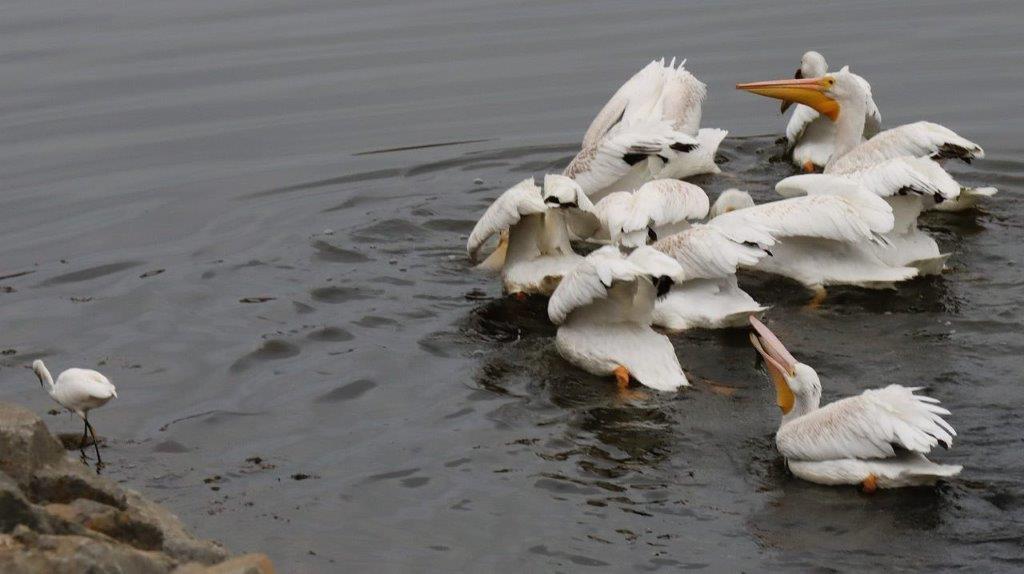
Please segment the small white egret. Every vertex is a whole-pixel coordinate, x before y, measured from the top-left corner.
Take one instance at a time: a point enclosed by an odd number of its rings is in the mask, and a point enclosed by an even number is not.
[[[102,374],[94,370],[75,368],[67,369],[60,374],[55,383],[43,361],[36,359],[31,366],[45,391],[60,405],[81,417],[85,425],[80,443],[80,450],[84,459],[86,455],[84,450],[86,437],[91,432],[97,458],[97,464],[102,465],[96,434],[88,418],[89,411],[104,405],[117,395],[115,386]]]

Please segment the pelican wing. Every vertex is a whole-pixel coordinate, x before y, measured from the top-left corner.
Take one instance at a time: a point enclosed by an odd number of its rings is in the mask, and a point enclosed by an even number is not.
[[[608,290],[616,283],[633,281],[645,272],[636,265],[622,256],[616,246],[606,246],[590,254],[570,272],[564,276],[548,302],[548,314],[551,321],[556,324],[562,324],[573,310],[583,307],[608,296]]]
[[[584,149],[597,145],[608,132],[622,120],[628,106],[632,102],[634,106],[646,100],[647,105],[653,105],[657,98],[660,91],[662,80],[662,64],[657,61],[653,61],[635,74],[621,86],[593,119],[583,138],[582,145]]]
[[[956,432],[943,418],[949,411],[937,405],[938,400],[913,393],[920,389],[891,385],[882,389],[868,390],[860,395],[837,401],[783,425],[777,434],[776,439],[780,452],[790,460],[813,461],[858,458],[888,458],[896,455],[894,447],[925,454],[940,443],[949,447]]]
[[[864,89],[866,94],[866,113],[864,131],[864,138],[871,138],[878,134],[881,129],[881,123],[882,121],[880,111],[874,101],[870,84],[862,77],[855,74],[850,74],[855,77]]]
[[[664,80],[660,103],[662,117],[671,120],[675,129],[692,136],[698,136],[702,115],[702,105],[707,93],[707,86],[684,68],[685,60],[676,67],[674,58],[666,67],[662,59]]]
[[[684,68],[685,61],[676,66],[674,59],[668,64],[662,59],[650,62],[622,85],[593,119],[583,138],[582,145],[584,149],[595,146],[621,122],[631,123],[664,119],[670,120],[675,129],[691,136],[696,136],[701,119],[702,103],[706,93],[706,86]]]
[[[547,210],[542,198],[540,189],[530,177],[522,181],[506,191],[491,204],[477,223],[468,238],[467,249],[471,261],[475,261],[479,250],[491,236],[508,229],[520,221],[523,216],[540,213]]]
[[[848,172],[839,172],[830,169],[829,174],[837,174],[854,180],[870,191],[881,197],[888,197],[909,192],[949,199],[957,197],[960,192],[960,185],[937,163],[931,159],[906,156],[886,160],[865,168]]]
[[[619,243],[631,247],[637,247],[646,244],[649,228],[675,224],[705,217],[709,210],[709,200],[705,192],[698,186],[677,180],[662,179],[646,183],[633,193],[621,192],[610,194],[601,200],[595,208],[613,243]]]
[[[810,124],[821,117],[819,113],[814,109],[804,105],[799,104],[794,106],[794,110],[787,124],[786,131],[786,137],[791,148],[794,145],[799,141]]]
[[[740,265],[752,266],[768,253],[758,245],[758,240],[765,241],[770,245],[773,241],[770,235],[763,229],[757,229],[756,225],[745,230],[741,229],[735,230],[710,224],[702,224],[661,239],[654,243],[652,247],[674,258],[681,266],[683,280],[722,278],[734,275]]]
[[[829,166],[824,174],[806,174],[788,177],[780,181],[776,186],[776,192],[785,197],[792,197],[798,195],[820,193],[834,194],[837,189],[848,189],[859,186],[880,197],[890,197],[911,192],[919,194],[950,199],[957,197],[960,192],[960,186],[941,166],[931,159],[905,156],[887,160],[859,168],[842,170]]]
[[[960,158],[969,161],[974,158],[984,158],[984,151],[979,145],[964,138],[944,126],[926,121],[921,121],[896,127],[879,133],[835,161],[834,168],[840,171],[849,171],[859,169],[891,159],[906,156],[922,158],[929,157],[933,159]]]
[[[736,210],[718,216],[711,220],[713,224],[738,229],[754,226],[767,229],[774,238],[795,237],[808,237],[850,242],[865,240],[875,241],[878,235],[892,230],[894,222],[892,209],[884,200],[865,191],[857,189],[852,192],[835,194],[817,194],[790,198]]]
[[[586,146],[577,154],[563,172],[564,175],[575,179],[586,193],[590,194],[612,185],[628,173],[633,166],[652,155],[669,155],[675,150],[694,149],[699,145],[695,138],[674,129],[671,122],[667,120],[645,120],[636,122],[623,122],[618,124],[597,143]]]

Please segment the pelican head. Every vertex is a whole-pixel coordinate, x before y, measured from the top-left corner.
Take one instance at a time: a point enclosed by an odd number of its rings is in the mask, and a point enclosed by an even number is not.
[[[776,389],[778,405],[784,416],[790,414],[797,402],[806,408],[817,408],[821,393],[821,383],[816,371],[811,367],[796,360],[774,333],[752,315],[749,319],[754,331],[750,336],[752,344],[764,360]]]
[[[866,102],[867,93],[855,76],[845,66],[842,70],[817,77],[769,81],[737,84],[736,88],[742,90],[782,100],[787,102],[804,104],[835,121],[839,118],[842,107],[858,101]]]
[[[828,70],[828,65],[823,55],[816,51],[807,51],[802,57],[800,67],[797,72],[795,78],[799,79],[804,78],[810,78],[819,77],[825,75]]]
[[[578,208],[582,205],[589,203],[579,184],[574,180],[566,176],[554,174],[547,174],[544,179],[543,194],[545,204],[551,207],[567,207]]]
[[[722,192],[716,200],[710,211],[709,217],[712,218],[722,214],[737,210],[753,207],[755,204],[749,193],[734,188],[730,188]]]
[[[823,77],[828,71],[828,66],[824,57],[818,52],[812,50],[807,52],[802,56],[800,66],[793,77],[796,79]],[[780,108],[780,112],[784,114],[793,103],[789,101],[783,101]]]

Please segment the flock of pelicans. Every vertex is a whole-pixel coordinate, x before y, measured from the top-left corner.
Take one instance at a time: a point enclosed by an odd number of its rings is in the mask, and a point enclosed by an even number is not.
[[[555,346],[563,357],[591,374],[614,375],[624,396],[631,380],[663,392],[689,385],[669,339],[651,326],[677,331],[695,327],[720,328],[752,324],[751,342],[763,358],[775,386],[782,418],[775,442],[797,477],[824,484],[860,484],[865,490],[926,484],[959,473],[961,466],[935,464],[924,457],[937,445],[950,446],[956,431],[941,417],[950,413],[912,388],[892,385],[820,407],[821,383],[813,368],[797,361],[758,318],[766,309],[739,287],[735,274],[742,267],[789,277],[812,289],[819,304],[828,285],[890,287],[920,275],[941,273],[947,255],[916,224],[923,210],[963,210],[997,191],[992,188],[963,189],[937,162],[944,159],[970,160],[983,157],[982,147],[937,124],[919,121],[880,132],[881,118],[866,81],[846,68],[830,73],[820,53],[805,53],[795,79],[739,84],[738,89],[783,100],[782,111],[797,103],[785,132],[794,163],[808,173],[785,178],[775,186],[782,199],[756,206],[748,193],[730,188],[712,204],[703,189],[680,179],[703,173],[719,173],[713,158],[726,130],[699,128],[706,86],[680,65],[654,60],[625,83],[597,115],[583,137],[582,148],[561,175],[546,175],[541,188],[528,178],[503,193],[486,211],[469,236],[467,249],[474,262],[493,236],[498,244],[478,267],[500,273],[505,290],[514,296],[549,295],[548,316],[558,327]],[[69,368],[55,382],[43,362],[36,359],[31,368],[53,400],[81,417],[85,424],[80,447],[84,460],[87,435],[91,432],[99,469],[102,463],[89,412],[117,396],[115,387],[99,371]],[[572,241],[603,244],[585,257],[574,252]]]
[[[562,173],[545,175],[542,187],[529,178],[504,191],[483,214],[468,238],[467,252],[477,267],[500,274],[505,291],[520,298],[532,293],[548,296],[547,316],[558,327],[555,344],[563,358],[591,374],[615,377],[624,397],[638,394],[628,389],[632,380],[657,391],[670,391],[689,385],[670,340],[651,326],[671,331],[752,325],[751,342],[763,359],[775,387],[782,418],[775,440],[793,475],[815,483],[860,485],[865,490],[930,484],[960,472],[961,466],[936,464],[925,457],[937,444],[949,448],[955,435],[936,399],[914,393],[920,389],[893,385],[820,406],[821,380],[811,367],[798,361],[758,318],[767,309],[740,288],[735,274],[740,267],[790,277],[813,291],[812,305],[820,303],[829,284],[888,289],[917,276],[942,273],[947,255],[916,224],[924,210],[964,211],[997,191],[993,188],[963,188],[942,168],[939,160],[983,158],[983,148],[942,126],[923,121],[884,130],[868,82],[845,67],[832,73],[820,53],[806,52],[794,79],[738,84],[737,89],[782,100],[782,113],[796,103],[785,132],[793,162],[806,173],[782,179],[775,187],[782,199],[756,206],[749,193],[730,188],[712,204],[703,189],[680,179],[720,171],[713,159],[727,131],[700,127],[706,86],[676,62],[653,61],[624,83],[597,115],[583,136],[582,147]],[[584,257],[574,251],[573,241],[603,245]]]

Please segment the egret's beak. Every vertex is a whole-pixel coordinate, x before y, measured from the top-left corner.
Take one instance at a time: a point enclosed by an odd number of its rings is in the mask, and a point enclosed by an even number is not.
[[[765,361],[770,375],[776,388],[777,398],[777,404],[784,414],[788,414],[793,408],[796,399],[788,383],[788,379],[795,376],[796,359],[792,356],[777,337],[761,322],[756,318],[752,316],[748,319],[756,332],[750,334],[751,343]]]
[[[834,121],[838,118],[840,109],[839,103],[825,93],[834,80],[826,76],[821,78],[793,79],[736,84],[736,88],[742,90],[792,103],[800,103],[810,107]]]

